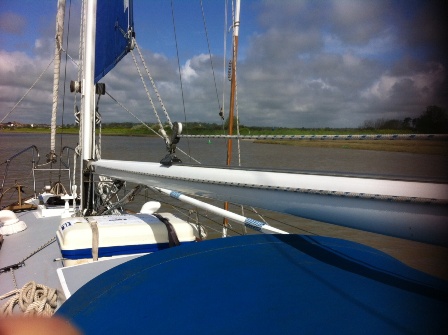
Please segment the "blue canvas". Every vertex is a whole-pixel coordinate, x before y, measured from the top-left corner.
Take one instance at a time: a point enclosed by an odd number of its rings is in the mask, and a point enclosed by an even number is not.
[[[138,334],[142,333],[185,334],[264,334],[331,333],[354,334],[425,333],[447,333],[448,287],[446,282],[417,271],[375,249],[359,244],[334,238],[300,235],[249,235],[245,236],[212,240],[176,247],[138,258],[112,269],[88,283],[71,297],[57,312],[73,322],[87,334]]]
[[[130,28],[133,30],[134,23],[133,23],[132,0],[98,0],[97,5],[96,45],[95,62],[95,84],[108,73],[125,56],[128,51],[129,41],[123,33],[127,33]]]

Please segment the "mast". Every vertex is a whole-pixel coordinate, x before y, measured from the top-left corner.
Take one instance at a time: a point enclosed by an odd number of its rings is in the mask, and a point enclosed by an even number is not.
[[[231,89],[230,93],[229,114],[229,127],[228,134],[233,136],[233,123],[235,103],[236,87],[236,70],[237,58],[238,46],[239,24],[240,4],[239,0],[236,1],[235,16],[233,26],[233,52],[231,74]],[[230,166],[232,157],[232,139],[229,139],[227,143],[227,158],[226,165]]]
[[[54,57],[54,67],[53,90],[53,102],[52,106],[51,129],[51,135],[50,152],[47,156],[47,162],[55,163],[56,161],[55,145],[56,129],[56,121],[58,102],[59,81],[60,73],[60,69],[62,46],[63,40],[64,24],[65,10],[66,0],[58,0],[58,8],[56,20],[55,52]]]
[[[231,71],[231,88],[230,92],[229,115],[229,127],[228,134],[233,136],[233,124],[235,103],[236,89],[236,70],[237,58],[238,46],[239,28],[240,4],[240,0],[236,0],[235,11],[235,16],[233,22],[233,53]],[[227,156],[226,165],[229,166],[231,165],[232,153],[232,139],[230,138],[227,142]],[[223,219],[223,236],[226,236],[226,230],[228,223],[227,219]],[[224,202],[224,209],[228,211],[228,202]]]
[[[95,133],[95,86],[94,82],[95,62],[96,19],[97,5],[97,0],[87,0],[86,13],[85,45],[83,62],[84,66],[83,77],[81,85],[83,100],[82,105],[81,126],[80,128],[82,140],[82,157],[81,180],[82,180],[80,193],[81,195],[81,212],[89,208],[89,203],[93,198],[92,194],[88,194],[89,190],[92,190],[91,180],[92,176],[88,168],[88,162],[94,159]]]

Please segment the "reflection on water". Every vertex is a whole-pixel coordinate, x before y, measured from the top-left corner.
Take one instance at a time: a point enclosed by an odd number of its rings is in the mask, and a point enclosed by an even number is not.
[[[446,156],[344,149],[318,148],[255,143],[251,141],[241,141],[239,155],[237,142],[234,140],[232,165],[237,167],[239,161],[243,167],[257,167],[277,169],[286,169],[298,171],[309,171],[364,174],[369,175],[414,178],[424,180],[439,180],[448,181],[448,157]],[[158,138],[138,137],[104,136],[101,141],[102,145],[101,157],[105,159],[115,159],[143,161],[159,161],[167,154],[163,140]],[[224,139],[192,139],[188,140],[182,139],[178,146],[177,156],[186,164],[195,164],[194,160],[183,154],[181,150],[190,155],[204,165],[225,165],[226,159],[226,143]],[[41,157],[41,164],[45,162],[45,155],[50,151],[50,137],[46,134],[19,134],[4,132],[0,132],[0,162],[4,162],[8,158],[19,151],[33,144],[38,146]],[[78,141],[78,135],[64,135],[62,146],[75,147]],[[58,152],[61,145],[59,136],[56,141]]]
[[[238,153],[238,144],[234,141],[232,160],[232,166],[238,166],[239,162],[244,167],[255,167],[301,171],[314,171],[332,173],[350,173],[397,178],[409,178],[429,181],[434,180],[448,181],[448,157],[444,156],[360,150],[300,147],[282,145],[255,143],[251,141],[240,141],[240,148],[241,154]],[[161,139],[136,137],[118,137],[112,136],[103,138],[103,158],[112,159],[120,158],[126,160],[159,161],[166,153],[164,144]],[[205,165],[225,165],[226,159],[226,143],[224,139],[182,139],[178,147],[198,161]],[[194,160],[185,155],[178,150],[177,155],[185,164],[195,164]]]
[[[394,178],[406,178],[422,180],[436,180],[448,182],[448,157],[444,156],[356,150],[300,147],[254,143],[250,141],[240,141],[241,154],[239,156],[237,142],[234,140],[233,165],[237,166],[240,160],[243,167],[259,167],[275,169],[286,169],[300,171],[316,171],[330,173],[353,173],[365,175],[386,176]],[[281,229],[294,233],[307,233],[344,238],[366,244],[386,252],[414,267],[448,280],[448,248],[444,248],[360,231],[276,213],[261,211],[269,223]],[[158,161],[166,155],[164,140],[156,138],[107,136],[102,138],[102,158],[143,161]],[[41,159],[40,164],[45,164],[45,156],[50,150],[50,136],[46,134],[19,134],[0,132],[0,163],[4,163],[6,159],[23,149],[33,144],[39,147]],[[226,144],[224,139],[194,139],[189,141],[182,139],[178,147],[205,165],[225,165],[226,157]],[[28,186],[27,192],[32,189],[31,156],[25,154],[17,160],[16,168],[10,170],[11,183],[25,172],[27,179],[20,182]],[[201,222],[209,226],[209,236],[219,237],[221,220],[203,211],[199,211]],[[142,197],[129,208],[137,212],[143,202],[159,195],[147,190],[146,199]],[[78,141],[78,135],[64,135],[62,146],[75,147]],[[162,209],[176,213],[174,200],[165,198],[166,204]],[[241,234],[243,229],[232,223],[230,235]],[[188,164],[195,162],[177,150],[178,157]],[[48,180],[38,179],[37,190],[48,184]],[[260,219],[249,209],[245,208],[245,215]],[[57,137],[57,153],[60,149],[60,137]],[[232,206],[231,210],[240,212],[240,207]],[[60,176],[56,172],[53,176],[55,182]],[[2,179],[5,163],[0,168]],[[188,205],[180,204],[180,206],[189,209]],[[68,176],[61,176],[65,181]]]

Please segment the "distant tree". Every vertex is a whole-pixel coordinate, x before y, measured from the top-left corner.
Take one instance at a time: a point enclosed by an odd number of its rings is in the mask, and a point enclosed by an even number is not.
[[[448,133],[448,114],[443,108],[436,106],[428,106],[421,116],[413,119],[409,117],[407,117],[401,121],[392,119],[386,120],[388,119],[381,118],[374,120],[366,120],[359,128],[368,130],[391,129],[407,129],[414,128],[421,133]]]
[[[367,120],[365,121],[364,121],[362,125],[359,128],[367,130],[371,130],[375,129],[375,125],[373,120]]]
[[[401,122],[398,120],[393,119],[391,120],[385,120],[381,126],[380,125],[379,129],[401,129],[402,127],[402,122]]]
[[[415,126],[418,132],[425,133],[448,133],[448,115],[446,111],[442,108],[434,105],[435,106],[428,106],[423,114],[415,120]]]
[[[401,129],[403,124],[401,121],[393,119],[388,120],[383,118],[380,118],[376,120],[370,120],[364,121],[364,123],[359,127],[362,129],[370,130],[389,129]]]
[[[403,128],[412,128],[412,118],[408,117],[407,117],[403,120],[402,124]]]

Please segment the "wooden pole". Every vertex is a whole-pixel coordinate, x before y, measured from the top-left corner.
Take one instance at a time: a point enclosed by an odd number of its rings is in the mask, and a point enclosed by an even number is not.
[[[238,49],[239,22],[240,6],[240,1],[238,0],[236,2],[235,14],[233,26],[233,52],[231,74],[231,87],[230,94],[229,113],[228,134],[233,136],[233,126],[235,102],[236,90],[236,69]],[[232,139],[230,138],[227,142],[227,156],[226,165],[229,166],[231,165],[232,153]],[[227,218],[223,218],[223,237],[227,236],[227,230],[228,222]],[[229,206],[228,202],[224,202],[224,209],[228,210]]]

